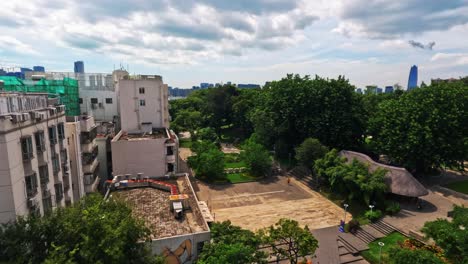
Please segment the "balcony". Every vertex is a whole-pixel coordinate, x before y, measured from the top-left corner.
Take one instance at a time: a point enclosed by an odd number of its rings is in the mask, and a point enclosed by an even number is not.
[[[98,149],[98,145],[93,142],[87,144],[84,144],[80,145],[82,146],[82,152],[85,153],[93,153],[95,150],[97,153]]]
[[[87,164],[83,162],[83,171],[85,174],[89,173],[93,173],[95,171],[99,164],[98,160],[96,158]]]
[[[166,162],[169,163],[175,163],[176,161],[176,156],[174,155],[167,155],[166,158]]]
[[[95,127],[90,130],[91,131],[83,132],[82,130],[80,137],[80,143],[83,144],[88,144],[93,142],[97,135],[97,127]]]
[[[80,119],[80,126],[81,132],[89,132],[93,129],[96,128],[95,124],[94,117],[90,116],[82,116]]]

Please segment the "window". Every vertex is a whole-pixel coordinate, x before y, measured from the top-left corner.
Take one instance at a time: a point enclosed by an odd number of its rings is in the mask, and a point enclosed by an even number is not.
[[[39,131],[35,133],[35,138],[36,148],[37,152],[44,152],[46,150],[45,145],[44,133],[43,131]]]
[[[23,160],[29,160],[33,158],[33,153],[32,140],[31,136],[26,137],[22,138],[21,137],[21,142],[22,154]]]
[[[145,106],[146,104],[144,99],[141,99],[140,102],[140,106]]]
[[[145,94],[145,88],[144,87],[140,87],[139,90],[139,94]]]
[[[27,195],[28,198],[34,197],[37,193],[37,180],[36,173],[33,173],[33,174],[25,176],[25,180]]]
[[[79,104],[83,104],[83,98],[79,98]]]
[[[47,165],[39,166],[39,170],[40,184],[42,185],[46,185],[49,181],[48,165],[46,164]]]
[[[63,198],[63,192],[62,183],[58,183],[54,185],[55,191],[56,203],[59,204]]]
[[[105,100],[106,104],[112,104],[113,102],[112,98],[106,98]]]
[[[173,147],[169,146],[168,146],[166,151],[168,156],[173,155],[174,155]]]
[[[52,157],[51,159],[53,167],[53,171],[54,175],[57,175],[60,170],[60,167],[59,158],[57,154],[58,153],[52,153]]]
[[[64,123],[60,123],[57,125],[58,135],[59,140],[63,140],[65,138]]]
[[[52,126],[48,128],[49,136],[49,140],[51,145],[55,145],[57,142],[57,131],[55,126]]]
[[[98,103],[98,99],[96,98],[91,98],[91,100],[90,100],[92,104],[97,104]]]
[[[174,164],[172,163],[168,163],[167,166],[167,171],[170,172],[174,172]]]

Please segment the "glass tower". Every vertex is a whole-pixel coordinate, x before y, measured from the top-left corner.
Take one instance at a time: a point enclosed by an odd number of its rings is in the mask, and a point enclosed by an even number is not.
[[[74,63],[74,72],[77,73],[84,73],[84,65],[83,61],[77,61],[75,62]]]
[[[413,65],[410,70],[408,82],[407,90],[411,90],[417,87],[418,79],[418,69],[416,65]]]

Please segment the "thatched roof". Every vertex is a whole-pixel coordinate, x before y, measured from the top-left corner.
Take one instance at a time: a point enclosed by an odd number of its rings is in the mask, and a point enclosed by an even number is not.
[[[361,153],[350,151],[342,150],[344,151],[340,151],[339,155],[346,158],[349,163],[354,159],[369,166],[369,170],[372,172],[380,168],[385,169],[387,172],[385,176],[385,183],[390,187],[390,192],[395,194],[412,197],[418,197],[427,195],[428,193],[427,189],[409,172],[404,168],[396,167],[383,164],[376,162],[366,155]]]

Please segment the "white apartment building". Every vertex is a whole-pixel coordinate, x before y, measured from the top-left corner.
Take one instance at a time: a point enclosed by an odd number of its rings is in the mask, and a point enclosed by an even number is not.
[[[113,139],[111,143],[113,175],[120,175],[125,174],[136,175],[139,173],[149,176],[160,176],[169,175],[177,172],[178,158],[178,139],[174,132],[169,130],[168,93],[168,89],[167,85],[163,83],[161,76],[139,75],[140,76],[129,77],[119,80],[116,87],[119,92],[119,96],[120,120],[121,130]]]
[[[76,200],[88,193],[95,192],[99,181],[99,162],[97,158],[99,149],[97,143],[96,144],[97,127],[92,116],[83,116],[67,117],[66,130],[66,134],[69,145],[71,163],[70,164],[70,169],[73,186],[73,195]]]
[[[71,189],[71,181],[69,173],[69,153],[65,135],[65,109],[64,105],[56,106],[50,106],[46,94],[28,94],[8,92],[0,92],[0,224],[13,220],[18,216],[32,213],[43,214],[51,210],[55,207],[61,207],[74,201]]]

